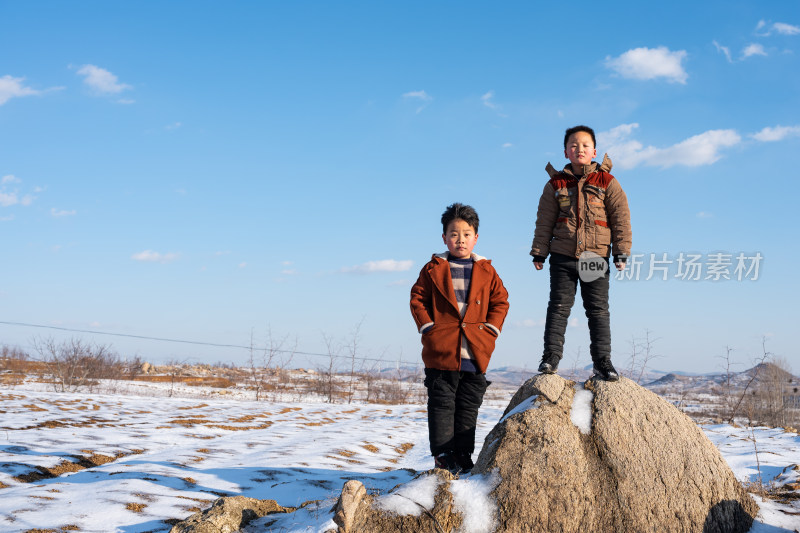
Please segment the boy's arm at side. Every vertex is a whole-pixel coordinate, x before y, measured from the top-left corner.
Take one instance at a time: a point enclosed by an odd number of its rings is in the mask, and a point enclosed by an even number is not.
[[[499,275],[495,271],[492,283],[490,294],[486,324],[496,335],[499,335],[509,309],[508,293]]]
[[[539,201],[535,226],[535,232],[531,248],[530,255],[533,256],[533,261],[537,270],[541,270],[544,261],[548,255],[550,243],[558,216],[559,208],[552,185],[548,182],[545,186]]]
[[[605,204],[609,226],[611,231],[612,249],[612,255],[614,259],[614,263],[618,265],[618,269],[623,269],[629,255],[630,255],[632,246],[632,232],[630,218],[630,212],[628,204],[627,197],[618,180],[613,179],[606,191]]]
[[[419,333],[423,333],[433,325],[433,320],[430,310],[432,283],[424,268],[423,268],[416,283],[412,287],[411,291],[410,306],[412,315]]]

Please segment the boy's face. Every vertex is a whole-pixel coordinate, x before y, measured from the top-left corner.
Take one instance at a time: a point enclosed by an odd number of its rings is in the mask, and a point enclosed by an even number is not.
[[[448,224],[446,233],[443,234],[443,240],[446,245],[451,256],[460,259],[469,258],[476,243],[479,235],[475,232],[474,228],[462,219],[456,219]]]
[[[578,131],[570,136],[567,142],[565,150],[565,157],[569,159],[574,169],[578,169],[591,163],[592,159],[596,156],[596,150],[590,134],[583,131]]]

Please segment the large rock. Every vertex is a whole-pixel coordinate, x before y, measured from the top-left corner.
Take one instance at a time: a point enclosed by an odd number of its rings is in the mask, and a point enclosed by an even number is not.
[[[576,399],[576,385],[556,375],[538,375],[526,382],[509,405],[504,418],[488,435],[475,467],[474,473],[499,472],[500,482],[493,492],[497,505],[497,531],[526,531],[733,532],[748,532],[758,509],[716,449],[694,422],[665,400],[625,378],[615,383],[589,380]],[[587,412],[583,421],[581,403]]]
[[[404,495],[403,486],[395,487],[390,493],[382,498],[374,498],[366,494],[365,488],[359,481],[351,480],[344,484],[341,496],[334,508],[334,521],[337,525],[337,533],[363,532],[367,533],[396,533],[449,532],[457,530],[463,521],[461,515],[454,507],[454,499],[449,489],[449,484],[455,478],[448,472],[441,469],[421,474],[414,480],[406,484],[408,486],[422,478],[433,477],[432,481],[438,485],[433,493],[432,502],[419,503],[420,497],[412,491]],[[392,497],[401,499],[400,504],[408,509],[409,513],[399,513],[386,510],[387,506],[392,507],[397,502],[389,503]]]
[[[274,513],[293,512],[297,508],[287,508],[279,505],[273,500],[262,500],[240,496],[219,498],[209,509],[196,513],[185,520],[171,527],[170,533],[231,533],[236,532],[253,520]]]

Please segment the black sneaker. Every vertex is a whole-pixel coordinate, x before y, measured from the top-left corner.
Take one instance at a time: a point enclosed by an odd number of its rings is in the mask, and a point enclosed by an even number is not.
[[[455,454],[457,464],[461,468],[461,472],[466,473],[470,473],[473,467],[474,467],[474,463],[471,458],[471,454],[467,452],[461,451]]]
[[[552,355],[544,355],[538,369],[539,372],[545,374],[555,374],[557,370],[560,359],[556,356]]]
[[[611,363],[610,359],[603,359],[594,363],[593,373],[606,381],[614,382],[619,380],[619,375]]]
[[[444,452],[435,456],[434,459],[435,464],[434,468],[438,468],[449,471],[451,474],[455,475],[459,474],[462,470],[453,454],[448,452]]]

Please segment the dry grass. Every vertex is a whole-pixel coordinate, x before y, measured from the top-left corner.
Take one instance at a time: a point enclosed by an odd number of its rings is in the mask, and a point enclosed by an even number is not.
[[[46,479],[51,479],[56,478],[64,474],[76,472],[86,469],[110,463],[121,458],[136,454],[140,454],[144,450],[137,450],[133,452],[119,452],[112,456],[102,454],[98,454],[87,450],[81,450],[88,455],[80,456],[72,456],[74,460],[65,460],[53,467],[48,467],[36,466],[34,471],[14,477],[13,479],[21,483],[34,483]]]
[[[133,502],[130,502],[125,505],[126,509],[135,513],[141,513],[148,506],[145,504]]]
[[[60,527],[57,529],[41,529],[37,528],[25,530],[21,533],[63,533],[69,531],[80,531],[79,527],[75,525],[65,525]]]
[[[349,450],[340,449],[333,452],[337,455],[339,455],[348,458],[353,457],[357,453]]]
[[[414,447],[414,443],[404,443],[399,446],[395,448],[395,451],[400,454],[404,454]]]

